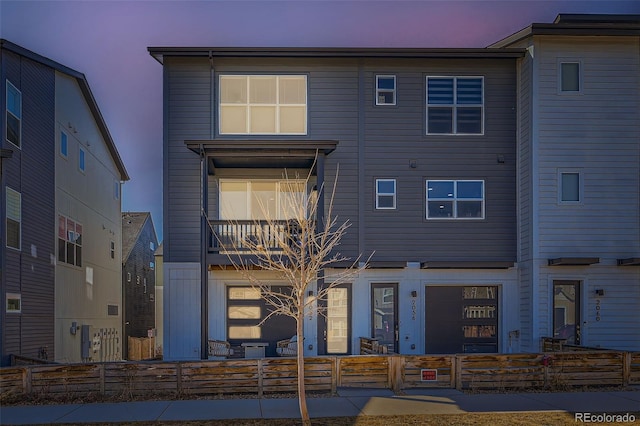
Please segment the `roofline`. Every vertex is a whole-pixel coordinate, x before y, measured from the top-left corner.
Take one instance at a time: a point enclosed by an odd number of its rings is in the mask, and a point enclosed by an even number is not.
[[[331,58],[343,57],[352,58],[455,58],[463,59],[476,58],[507,59],[524,57],[524,49],[515,48],[509,49],[465,48],[338,48],[326,47],[322,48],[314,47],[147,47],[148,51],[152,57],[162,64],[165,56],[189,57],[268,57]]]
[[[153,223],[151,212],[134,212],[129,211],[125,212],[121,212],[121,221],[124,219],[125,215],[136,214],[145,215],[145,219],[142,224],[137,231],[135,237],[134,242],[137,241],[148,220],[151,220],[151,225],[153,230],[156,235],[156,242],[157,240],[157,235],[155,231],[155,226]],[[124,265],[128,259],[133,249],[133,245],[129,250],[125,257],[123,255],[122,264]]]
[[[519,42],[532,36],[549,35],[576,36],[640,36],[640,15],[567,14],[559,14],[553,23],[533,23],[511,35],[500,40],[488,46],[489,49],[498,48],[504,48]]]
[[[121,176],[121,181],[128,181],[130,178],[109,131],[105,121],[101,113],[84,74],[66,66],[31,51],[5,39],[0,39],[0,48],[10,51],[51,68],[55,70],[68,75],[76,79],[85,98],[102,136]]]

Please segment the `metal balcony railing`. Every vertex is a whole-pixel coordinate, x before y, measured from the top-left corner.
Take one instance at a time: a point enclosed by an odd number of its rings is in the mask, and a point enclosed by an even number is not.
[[[300,225],[295,221],[290,220],[272,221],[240,220],[229,221],[219,220],[210,220],[209,252],[218,253],[225,252],[247,252],[257,244],[261,244],[265,250],[272,251],[281,251],[283,243],[290,245],[296,241],[300,233]]]

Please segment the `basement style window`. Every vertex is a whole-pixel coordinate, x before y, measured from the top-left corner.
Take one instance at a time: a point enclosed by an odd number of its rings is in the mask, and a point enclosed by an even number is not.
[[[7,247],[19,250],[21,249],[21,193],[18,192],[6,186],[6,245]]]
[[[6,80],[6,140],[21,149],[21,124],[22,102],[22,96],[20,91],[8,80]]]
[[[469,180],[454,180],[450,181],[442,180],[429,180],[427,183],[427,219],[484,219],[484,181],[480,180],[475,181]]]
[[[279,134],[302,135],[307,134],[307,79],[305,75],[221,75],[219,81],[220,90],[219,109],[219,134]]]
[[[483,134],[483,114],[484,110],[483,99],[483,77],[427,77],[427,134]]]
[[[376,105],[396,105],[396,75],[376,75]]]

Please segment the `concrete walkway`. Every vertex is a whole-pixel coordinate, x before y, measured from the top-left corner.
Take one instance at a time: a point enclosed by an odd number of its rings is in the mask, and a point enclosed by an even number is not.
[[[516,412],[545,411],[549,412],[630,413],[635,413],[636,422],[640,423],[640,390],[620,391],[549,393],[472,394],[467,394],[451,389],[424,389],[406,390],[403,395],[394,395],[390,390],[364,389],[339,389],[337,397],[320,397],[307,399],[310,416],[314,418],[325,417],[396,415],[411,414],[455,414],[477,412]],[[172,421],[242,419],[300,418],[297,398],[268,398],[256,399],[190,400],[74,404],[0,407],[0,425],[51,424],[116,423],[142,421]]]

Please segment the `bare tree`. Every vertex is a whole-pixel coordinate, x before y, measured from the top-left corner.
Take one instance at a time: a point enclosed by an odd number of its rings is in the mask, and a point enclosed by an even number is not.
[[[349,221],[339,222],[333,212],[337,178],[334,182],[322,220],[318,221],[319,198],[324,196],[322,184],[314,191],[310,190],[310,174],[304,179],[291,179],[285,172],[285,180],[281,184],[281,192],[285,195],[281,210],[287,220],[277,219],[278,214],[268,210],[264,205],[260,206],[264,220],[254,220],[250,232],[222,237],[214,233],[222,250],[226,253],[233,265],[260,295],[270,309],[269,314],[261,321],[262,325],[273,315],[283,315],[293,318],[296,324],[297,348],[297,390],[301,417],[304,425],[311,425],[307,407],[304,377],[304,317],[315,310],[322,316],[319,300],[326,300],[330,290],[337,285],[351,281],[366,267],[366,262],[360,264],[359,258],[351,262],[351,267],[343,269],[327,278],[324,283],[315,290],[316,298],[308,297],[308,292],[319,279],[324,279],[324,270],[333,263],[350,261],[336,250],[350,225]],[[270,271],[290,286],[290,292],[285,293],[273,290],[270,284],[257,270]]]

